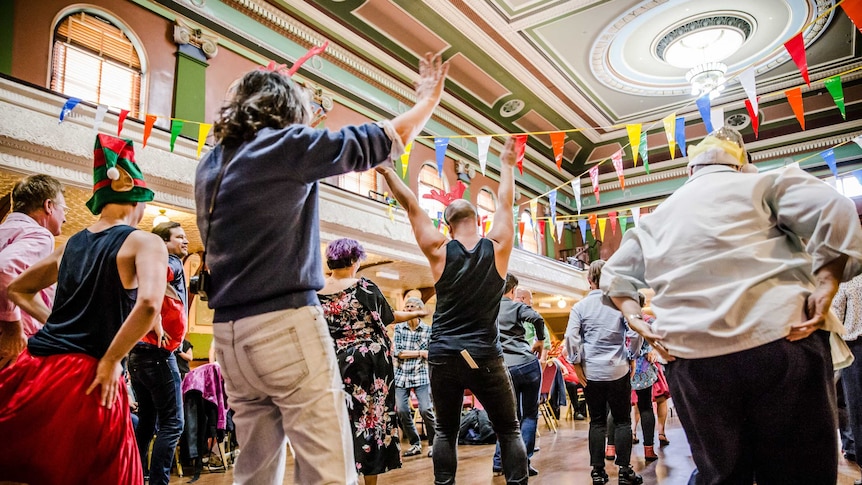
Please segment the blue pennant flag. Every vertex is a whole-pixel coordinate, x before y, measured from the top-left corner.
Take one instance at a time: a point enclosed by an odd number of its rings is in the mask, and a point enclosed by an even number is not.
[[[74,108],[81,102],[81,99],[73,97],[68,99],[62,108],[59,117],[59,123],[62,123],[67,115],[69,115]]]
[[[445,155],[449,142],[449,137],[437,137],[434,139],[436,158],[437,166],[438,170],[438,174],[442,177],[443,167],[444,163]]]
[[[587,242],[586,234],[587,226],[587,220],[585,219],[581,219],[577,221],[579,226],[580,231],[584,244],[588,243]]]
[[[834,154],[834,148],[829,149],[824,151],[820,153],[820,154],[827,164],[835,177],[838,177],[837,167]]]
[[[683,157],[687,156],[686,148],[685,122],[684,117],[676,117],[675,137],[675,141]]]
[[[705,94],[696,100],[697,107],[705,125],[707,133],[713,133],[713,128],[711,120],[711,102],[709,96],[709,94]]]
[[[555,189],[548,194],[551,217],[552,233],[555,229],[556,225],[556,212],[557,194],[557,190]]]

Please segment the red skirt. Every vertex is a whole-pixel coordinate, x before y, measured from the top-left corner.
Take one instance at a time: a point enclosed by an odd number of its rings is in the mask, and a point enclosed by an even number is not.
[[[96,375],[97,359],[83,354],[66,354],[43,357],[33,356],[25,350],[16,363],[0,372],[0,476],[0,480],[36,484],[104,484],[141,485],[143,481],[140,458],[130,417],[128,397],[121,377],[117,400],[110,410],[100,405],[100,387],[88,395],[84,394]]]

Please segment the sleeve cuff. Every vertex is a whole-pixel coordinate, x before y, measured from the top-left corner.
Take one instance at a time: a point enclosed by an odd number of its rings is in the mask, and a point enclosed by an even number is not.
[[[389,120],[384,120],[376,123],[385,133],[391,141],[391,145],[390,156],[393,161],[399,158],[403,154],[405,153],[405,147],[399,135],[392,124]]]

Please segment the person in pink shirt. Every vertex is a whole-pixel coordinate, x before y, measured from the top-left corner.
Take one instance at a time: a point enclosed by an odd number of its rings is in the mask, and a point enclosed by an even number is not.
[[[69,208],[65,205],[64,188],[58,180],[48,175],[39,174],[24,178],[15,185],[12,191],[12,211],[0,226],[0,369],[14,363],[27,344],[27,339],[42,328],[42,324],[20,309],[7,298],[7,289],[10,282],[33,264],[50,255],[54,249],[54,236],[59,236]],[[54,286],[43,289],[40,294],[43,301],[50,308],[53,302]]]

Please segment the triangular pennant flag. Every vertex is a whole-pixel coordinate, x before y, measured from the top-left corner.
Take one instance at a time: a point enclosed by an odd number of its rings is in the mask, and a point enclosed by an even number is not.
[[[525,221],[520,221],[518,222],[519,234],[519,243],[523,243],[523,234],[525,230]]]
[[[597,221],[597,215],[595,214],[590,214],[588,217],[589,222],[591,230],[595,240],[595,236],[597,233],[596,227]]]
[[[623,157],[622,148],[612,155],[612,162],[619,180],[622,190],[626,189],[625,188],[625,182],[623,170],[623,164],[622,155]]]
[[[599,234],[599,239],[604,241],[604,237],[606,229],[607,222],[607,218],[599,218],[598,220]]]
[[[784,43],[784,46],[797,66],[806,84],[810,86],[807,61],[803,37],[803,33],[799,32],[791,39]]]
[[[638,226],[640,214],[640,207],[634,207],[631,209],[632,213],[633,221],[636,228]]]
[[[145,117],[145,124],[143,134],[143,147],[146,147],[148,139],[151,133],[153,127],[157,119],[156,115],[147,114]]]
[[[492,222],[493,221],[485,220],[483,224],[483,236],[489,232]]]
[[[755,76],[755,67],[750,67],[738,75],[738,79],[744,90],[753,108],[753,112],[758,112],[759,109],[756,91]]]
[[[539,199],[535,198],[530,200],[529,204],[530,210],[530,214],[534,222],[538,219],[538,200]]]
[[[840,3],[840,5],[845,12],[845,13],[859,30],[862,31],[862,1],[854,0],[846,0]]]
[[[825,161],[835,177],[837,178],[838,174],[836,162],[833,147],[820,153],[821,156]]]
[[[803,100],[800,87],[797,87],[784,92],[790,105],[802,129],[805,130],[805,124]]]
[[[108,110],[108,106],[103,104],[99,104],[95,113],[93,129],[94,135],[98,133],[100,125],[101,125]]]
[[[437,216],[438,217],[433,220],[435,228],[438,228],[439,230],[440,222],[442,221],[443,213],[438,211]]]
[[[123,109],[122,109],[119,114],[118,119],[118,125],[117,136],[119,137],[122,131],[125,119],[129,113],[129,110]]]
[[[617,212],[615,211],[610,211],[608,214],[608,218],[611,226],[612,232],[612,234],[616,234],[617,222]]]
[[[648,158],[647,133],[643,132],[641,135],[640,152],[646,174],[650,173]]]
[[[409,159],[412,148],[413,142],[411,142],[405,145],[405,149],[404,153],[400,156],[401,168],[401,177],[402,179],[406,178],[408,169]]]
[[[206,141],[206,138],[213,125],[205,123],[200,123],[199,125],[198,142],[196,154],[197,158],[200,158],[201,152],[204,145]],[[383,197],[386,198],[386,196]]]
[[[750,117],[753,130],[756,138],[759,136],[759,123],[758,114],[752,105],[751,101],[747,98],[744,102],[748,113]]]
[[[706,94],[696,99],[696,103],[700,114],[707,132],[710,133],[714,132],[711,120],[711,101],[708,94]]]
[[[857,180],[861,185],[862,183],[862,169],[858,170],[856,170],[850,173],[857,179]]]
[[[436,160],[438,171],[438,175],[442,176],[444,162],[445,158],[445,154],[449,143],[449,137],[435,137],[434,140],[435,148]]]
[[[546,222],[544,219],[540,219],[539,221],[538,219],[538,234],[537,232],[538,239],[543,240],[545,236]]]
[[[449,226],[447,225],[443,225],[442,228],[442,233],[446,236],[448,237],[449,235]]]
[[[548,194],[549,202],[549,207],[551,215],[551,219],[552,225],[556,225],[556,212],[557,194],[557,190],[555,189]]]
[[[862,148],[862,135],[859,135],[852,139],[852,141],[855,143],[861,148]]]
[[[596,199],[596,203],[599,203],[599,166],[597,165],[589,169],[589,173],[593,189]]]
[[[526,134],[521,135],[516,135],[515,138],[516,163],[519,171],[522,176],[523,174],[523,162],[525,154],[527,138]]]
[[[641,136],[642,124],[630,124],[626,126],[628,134],[630,145],[633,161],[633,166],[636,166],[639,152],[639,145],[641,140]]]
[[[185,121],[181,120],[173,119],[171,121],[171,130],[170,147],[170,151],[173,152],[174,150],[175,141],[183,127]]]
[[[675,121],[676,117],[676,113],[672,113],[663,119],[663,124],[666,136],[668,142],[668,146],[671,159],[675,159],[675,147],[676,143],[675,134],[675,130],[676,126]]]
[[[556,236],[555,240],[559,243],[563,242],[562,241],[562,233],[564,228],[564,224],[566,224],[562,221],[556,221],[554,225],[555,225],[556,232]],[[858,171],[862,173],[862,170]]]
[[[582,178],[578,177],[572,180],[571,182],[573,189],[574,198],[575,198],[578,215],[580,215],[582,207],[581,190],[581,179]],[[859,146],[862,147],[862,144]]]
[[[840,76],[834,76],[825,80],[825,85],[826,87],[840,111],[843,119],[846,119],[845,106],[845,101]]]
[[[481,173],[485,175],[486,166],[487,162],[487,157],[491,140],[491,136],[478,136],[476,140],[477,146],[477,157],[479,162]]]
[[[63,122],[66,116],[68,116],[72,111],[82,100],[78,98],[72,97],[67,100],[64,104],[59,115],[59,123]]]
[[[675,137],[677,145],[678,146],[683,157],[687,157],[686,148],[685,121],[683,117],[677,117],[676,122]]]
[[[579,219],[578,222],[579,228],[584,244],[586,244],[587,240],[586,236],[587,224],[587,220],[585,219]]]
[[[563,160],[563,149],[565,141],[565,133],[561,132],[551,132],[550,136],[555,160],[558,171],[562,171],[561,165]]]
[[[621,234],[624,235],[627,229],[627,216],[625,216],[621,214],[620,213],[617,217],[621,230]]]
[[[724,127],[725,122],[724,111],[724,107],[716,107],[710,109],[710,118],[711,124],[714,130],[718,130]]]

